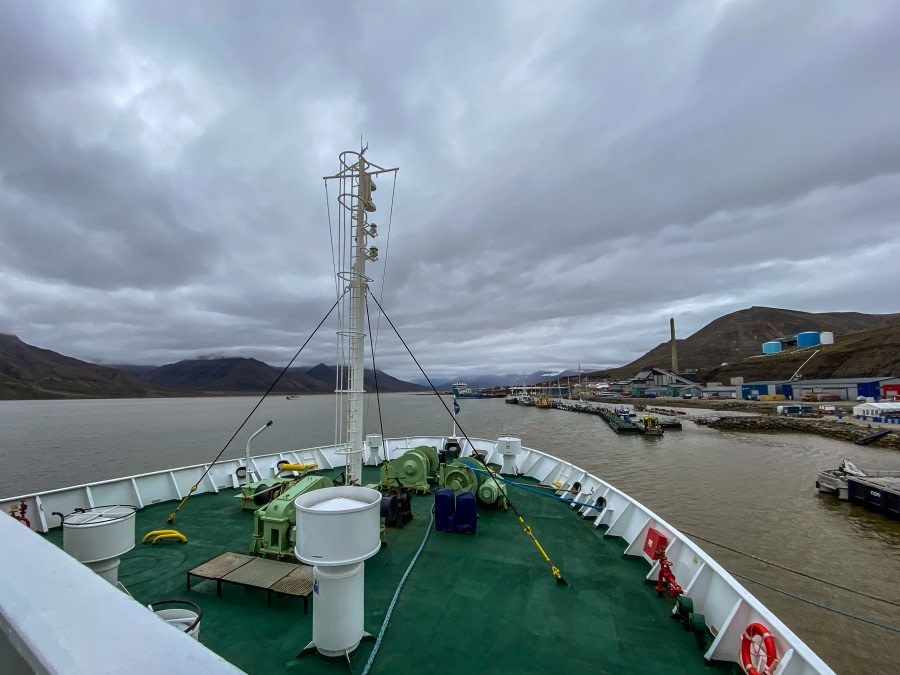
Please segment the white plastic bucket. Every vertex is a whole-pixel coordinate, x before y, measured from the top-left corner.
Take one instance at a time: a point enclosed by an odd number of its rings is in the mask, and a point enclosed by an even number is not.
[[[156,616],[170,625],[199,641],[201,614],[200,608],[189,601],[168,600],[151,603],[147,606]],[[165,605],[182,605],[178,607],[170,609],[156,609],[156,607]]]
[[[184,632],[195,639],[199,641],[200,623],[199,618],[197,613],[188,610],[174,609],[160,610],[155,612],[156,616]]]

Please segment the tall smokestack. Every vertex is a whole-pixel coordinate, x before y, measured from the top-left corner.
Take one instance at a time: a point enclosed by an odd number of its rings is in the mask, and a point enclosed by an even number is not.
[[[677,352],[674,317],[670,319],[671,346],[672,364],[672,372],[678,373],[678,367]]]

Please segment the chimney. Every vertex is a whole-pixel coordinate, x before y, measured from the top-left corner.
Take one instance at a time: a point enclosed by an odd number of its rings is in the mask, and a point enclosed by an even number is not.
[[[678,374],[677,346],[676,345],[675,326],[674,317],[670,319],[671,346],[672,364],[672,372]]]

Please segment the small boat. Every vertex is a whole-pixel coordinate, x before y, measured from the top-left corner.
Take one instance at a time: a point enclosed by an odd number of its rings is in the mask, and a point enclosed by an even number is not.
[[[849,484],[849,479],[900,479],[900,470],[863,470],[848,458],[844,458],[839,466],[834,469],[826,469],[819,471],[815,485],[819,493],[837,495],[839,499],[845,501],[850,499]]]
[[[290,394],[285,397],[288,400],[295,400],[299,399],[299,396],[296,394]]]
[[[536,396],[534,402],[535,407],[545,409],[549,409],[552,407],[550,398],[548,394],[541,393]]]
[[[643,434],[649,436],[662,436],[664,432],[657,419],[657,418],[652,415],[646,414],[640,418],[639,425]]]
[[[631,417],[635,414],[635,410],[629,406],[622,405],[615,408],[614,410],[615,414],[619,416],[624,420],[628,422],[632,422]]]

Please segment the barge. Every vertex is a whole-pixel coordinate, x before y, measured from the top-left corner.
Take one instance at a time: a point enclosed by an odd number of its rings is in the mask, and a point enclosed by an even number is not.
[[[819,493],[836,495],[839,499],[861,505],[894,518],[900,517],[900,470],[862,470],[846,457],[838,468],[822,470],[817,474],[816,487]]]

